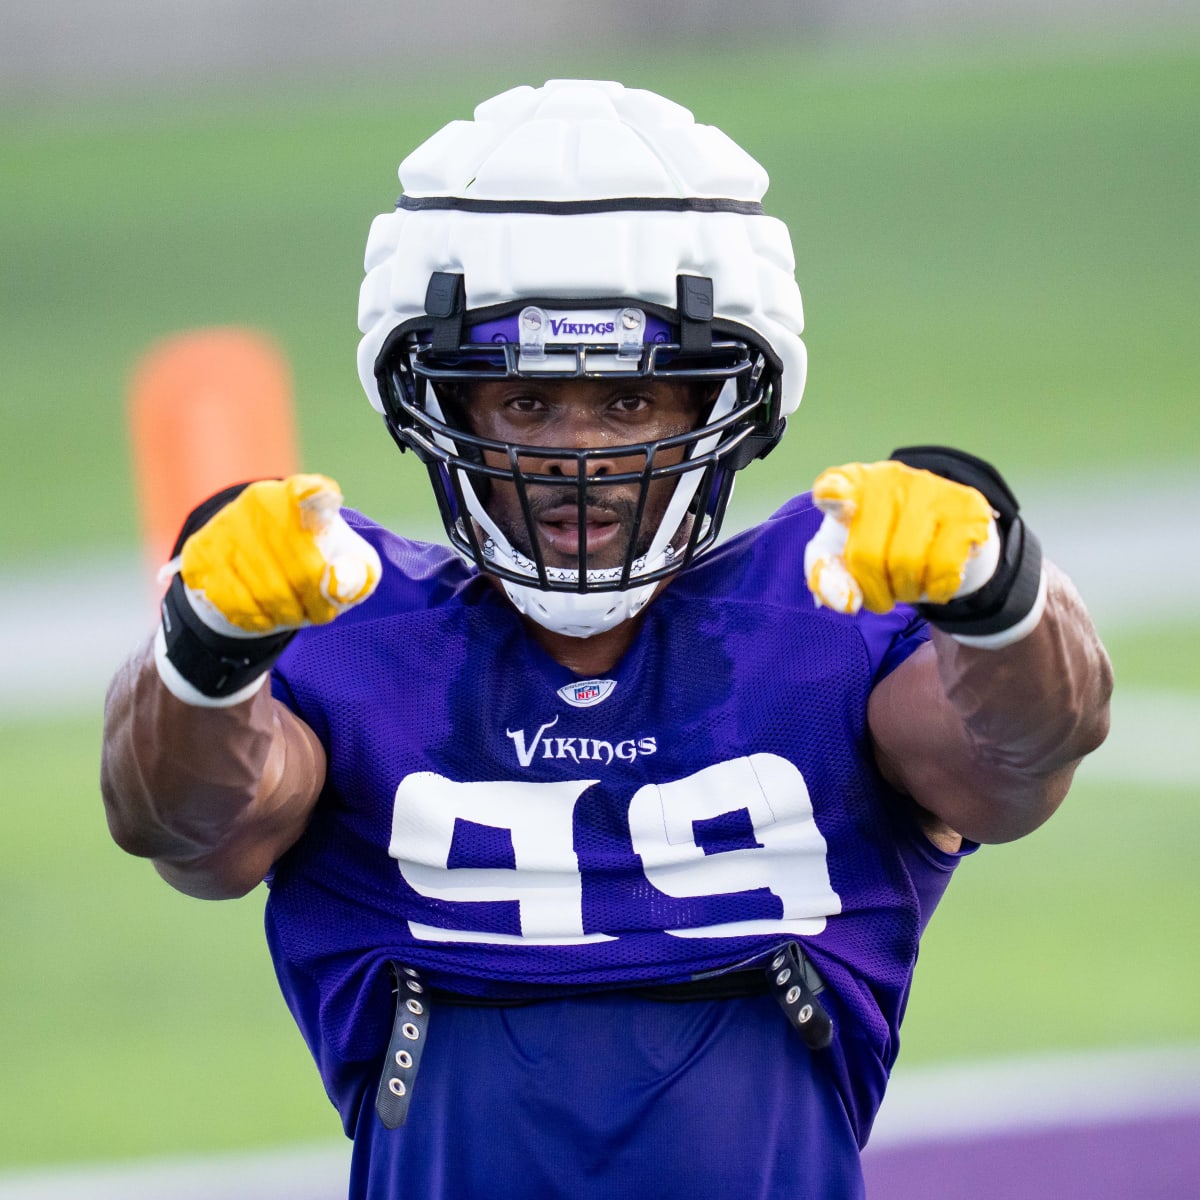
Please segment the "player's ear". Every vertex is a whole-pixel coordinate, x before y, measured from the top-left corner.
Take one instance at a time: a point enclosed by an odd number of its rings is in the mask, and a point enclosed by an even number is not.
[[[722,390],[723,384],[719,382],[700,381],[688,385],[691,396],[697,415],[697,420],[694,427],[705,424],[710,420],[713,409]]]
[[[459,381],[438,381],[432,385],[447,423],[457,427],[470,429],[469,414],[469,384]]]

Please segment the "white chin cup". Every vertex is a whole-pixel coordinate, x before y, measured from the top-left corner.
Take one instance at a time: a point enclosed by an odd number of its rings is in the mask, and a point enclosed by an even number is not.
[[[520,613],[549,631],[571,637],[586,638],[606,631],[637,615],[652,597],[657,586],[656,582],[620,591],[581,593],[549,592],[525,585],[502,580],[506,595]]]

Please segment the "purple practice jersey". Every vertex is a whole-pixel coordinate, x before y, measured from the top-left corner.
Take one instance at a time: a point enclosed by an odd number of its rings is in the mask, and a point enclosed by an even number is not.
[[[350,513],[351,524],[378,547],[385,571],[375,595],[328,626],[301,631],[274,670],[274,693],[316,731],[328,754],[327,781],[307,831],[273,870],[266,929],[282,987],[356,1147],[352,1196],[610,1196],[635,1187],[649,1196],[853,1197],[862,1189],[856,1161],[887,1082],[921,932],[958,858],[933,848],[873,764],[866,719],[869,691],[928,637],[911,608],[851,618],[816,607],[804,584],[803,551],[821,518],[804,496],[689,566],[650,603],[631,649],[605,678],[582,680],[547,656],[497,589],[443,547],[408,542]],[[810,1052],[769,995],[669,1003],[628,991],[763,963],[794,939],[821,973],[836,1031],[832,1048]],[[384,1130],[372,1105],[392,1021],[390,960],[415,967],[434,988],[514,1005],[435,1006],[406,1125]]]

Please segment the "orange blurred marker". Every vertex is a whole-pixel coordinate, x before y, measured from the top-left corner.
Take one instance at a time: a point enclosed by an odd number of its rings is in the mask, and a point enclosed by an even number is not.
[[[150,348],[138,363],[131,378],[128,411],[135,481],[147,564],[152,581],[167,560],[184,518],[200,502],[225,486],[257,478],[286,476],[296,472],[298,459],[290,371],[283,353],[271,339],[256,331],[240,328],[217,328],[174,335]],[[163,589],[154,584],[155,599]]]

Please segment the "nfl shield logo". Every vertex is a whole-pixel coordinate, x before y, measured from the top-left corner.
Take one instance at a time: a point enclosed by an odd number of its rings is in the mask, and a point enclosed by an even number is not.
[[[612,692],[616,685],[616,681],[608,679],[593,679],[575,682],[558,689],[558,695],[571,706],[582,708],[598,704]]]

